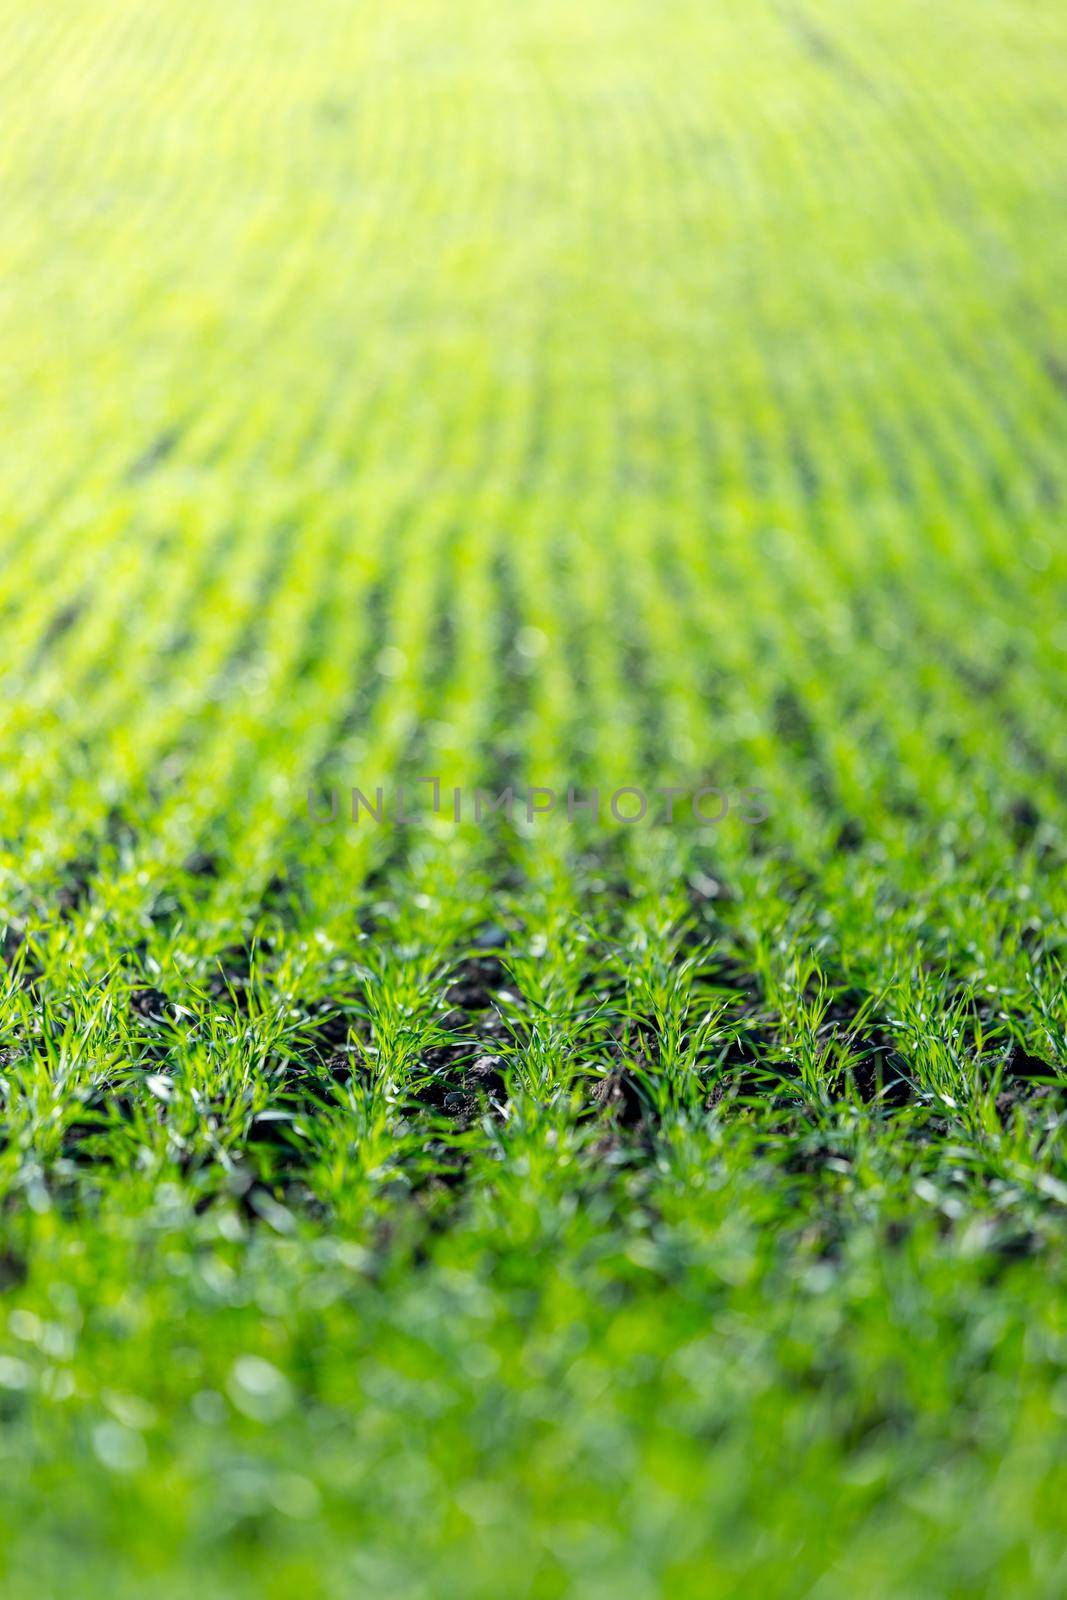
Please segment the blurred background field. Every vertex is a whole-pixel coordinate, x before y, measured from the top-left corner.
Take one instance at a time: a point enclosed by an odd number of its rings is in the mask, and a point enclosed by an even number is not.
[[[529,1596],[1062,1595],[1067,1341],[1064,1241],[1067,565],[1067,15],[1047,0],[510,2],[11,0],[0,20],[0,931],[0,1569],[11,1596],[56,1594]],[[445,786],[600,791],[601,816],[352,824],[343,797],[434,776]],[[620,785],[765,791],[770,816],[616,823],[605,802]],[[307,815],[335,787],[337,821]]]

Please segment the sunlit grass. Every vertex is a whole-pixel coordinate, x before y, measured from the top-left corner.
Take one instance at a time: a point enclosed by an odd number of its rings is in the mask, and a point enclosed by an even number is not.
[[[700,3],[250,2],[13,4],[0,22],[3,717],[0,721],[0,1568],[8,1595],[542,1597],[1060,1595],[1065,1591],[1065,948],[1067,248],[1061,226],[1067,24],[1051,4]],[[691,796],[717,788],[730,802],[718,826],[694,817]],[[648,797],[648,817],[620,824],[610,798],[624,788]],[[351,790],[385,796],[385,820],[351,816]],[[554,810],[527,818],[531,786],[555,792]],[[515,816],[473,806],[514,788]],[[395,824],[400,786],[417,820]]]

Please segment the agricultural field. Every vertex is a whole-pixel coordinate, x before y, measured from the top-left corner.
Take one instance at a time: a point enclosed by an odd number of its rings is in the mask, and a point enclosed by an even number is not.
[[[0,17],[0,1470],[0,1590],[11,1599],[743,1600],[1018,1600],[1067,1594],[1067,542],[1067,10],[1049,0],[369,0],[9,0]]]

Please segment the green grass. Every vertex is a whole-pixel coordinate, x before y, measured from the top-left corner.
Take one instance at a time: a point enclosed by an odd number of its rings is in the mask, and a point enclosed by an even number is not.
[[[224,1600],[365,1594],[428,1600],[1049,1596],[1067,1592],[1067,1151],[1067,695],[1067,234],[1067,16],[1049,0],[805,0],[795,3],[258,0],[12,0],[0,21],[0,406],[0,675],[0,1581],[5,1595]],[[472,791],[720,785],[735,801],[723,823],[551,816],[317,825],[305,799],[427,776]],[[744,822],[736,796],[764,788],[769,819]]]

